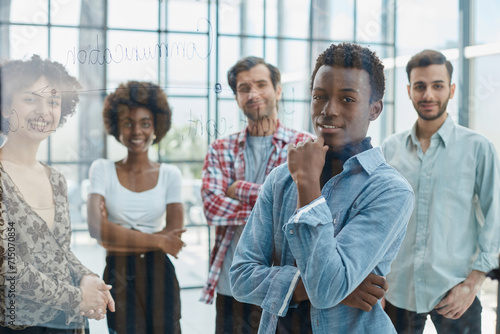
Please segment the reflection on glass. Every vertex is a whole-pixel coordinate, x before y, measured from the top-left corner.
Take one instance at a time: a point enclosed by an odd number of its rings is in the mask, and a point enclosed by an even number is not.
[[[167,91],[169,95],[180,95],[191,96],[196,95],[207,96],[209,90],[214,88],[207,85],[207,70],[209,58],[211,54],[213,46],[213,40],[208,40],[214,36],[204,35],[184,34],[171,33],[165,36],[165,44],[168,45],[168,61],[165,62],[166,72],[165,79]]]
[[[158,61],[167,57],[166,51],[164,46],[158,44],[157,36],[155,33],[141,32],[108,31],[108,44],[106,49],[101,47],[102,53],[102,57],[106,57],[108,75],[108,79],[111,83],[111,88],[116,88],[119,83],[130,79],[156,81],[158,74]]]

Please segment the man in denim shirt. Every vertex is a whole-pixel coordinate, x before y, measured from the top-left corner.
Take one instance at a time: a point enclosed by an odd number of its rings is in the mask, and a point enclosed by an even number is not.
[[[414,197],[411,187],[401,175],[386,163],[380,148],[373,148],[366,135],[370,121],[376,120],[383,109],[382,99],[385,88],[383,66],[377,56],[367,48],[347,43],[331,46],[318,57],[311,79],[312,100],[311,105],[312,124],[319,138],[288,146],[288,162],[272,171],[267,178],[237,247],[230,273],[232,291],[236,299],[261,306],[263,310],[259,333],[394,333],[394,327],[378,302],[369,313],[340,303],[372,272],[384,276],[388,273],[405,233],[407,223],[413,209]]]

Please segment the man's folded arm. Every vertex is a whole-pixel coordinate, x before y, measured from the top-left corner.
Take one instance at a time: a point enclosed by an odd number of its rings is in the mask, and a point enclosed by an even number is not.
[[[208,224],[214,226],[229,226],[244,225],[252,209],[251,206],[238,200],[231,198],[226,195],[226,191],[233,182],[221,164],[220,160],[215,149],[210,145],[205,160],[202,175],[202,183],[201,194],[203,202],[204,211]]]
[[[322,309],[336,306],[350,294],[384,258],[389,250],[396,242],[397,246],[391,253],[393,260],[403,238],[414,203],[414,197],[411,189],[392,189],[386,192],[375,184],[370,186],[374,191],[363,199],[357,199],[355,212],[350,213],[352,217],[335,237],[334,235],[334,225],[342,222],[334,222],[329,208],[322,196],[298,211],[283,228],[300,272],[306,291],[313,306]]]

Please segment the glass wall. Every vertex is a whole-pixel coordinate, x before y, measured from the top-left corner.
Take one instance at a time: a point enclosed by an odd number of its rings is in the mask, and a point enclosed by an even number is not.
[[[207,228],[201,207],[200,188],[201,169],[208,145],[216,139],[243,129],[246,123],[226,79],[227,70],[241,57],[250,55],[259,56],[278,66],[282,75],[283,99],[279,106],[279,117],[284,124],[296,129],[311,131],[309,109],[309,80],[316,56],[332,43],[357,42],[375,50],[386,66],[386,89],[383,114],[371,126],[369,132],[375,146],[390,134],[410,128],[417,118],[407,94],[406,63],[413,54],[427,48],[440,50],[451,59],[455,68],[453,82],[469,82],[465,91],[459,88],[448,108],[452,116],[459,122],[459,102],[464,94],[469,97],[467,125],[488,137],[500,149],[500,133],[495,126],[500,119],[497,111],[500,99],[500,25],[494,24],[500,15],[500,3],[496,0],[473,1],[472,10],[461,13],[458,0],[121,0],[1,0],[0,5],[0,60],[27,59],[34,54],[60,62],[83,84],[77,113],[39,149],[39,159],[60,169],[68,181],[72,223],[75,231],[86,231],[86,201],[89,165],[97,158],[122,159],[126,154],[125,148],[112,137],[105,134],[101,115],[103,98],[126,80],[144,80],[156,82],[166,91],[173,112],[172,127],[164,140],[149,152],[155,161],[173,163],[180,168],[184,177],[185,223],[189,228],[187,235],[194,248],[190,264],[180,270],[196,272],[181,284],[183,288],[199,287],[205,282],[212,232]],[[467,26],[460,25],[464,15],[469,18]],[[470,34],[469,42],[464,45],[462,36]],[[468,71],[460,66],[465,58]]]
[[[71,74],[78,77],[83,86],[77,114],[58,130],[40,151],[39,159],[58,166],[66,175],[72,194],[85,193],[90,162],[101,157],[117,160],[124,157],[126,149],[112,137],[105,135],[101,119],[102,101],[106,95],[127,80],[146,80],[159,83],[166,90],[173,112],[172,128],[165,138],[151,153],[155,160],[174,163],[180,167],[184,177],[197,193],[202,165],[208,144],[217,138],[241,130],[245,125],[245,118],[237,106],[226,78],[227,70],[241,57],[251,55],[262,57],[281,68],[284,98],[279,106],[279,118],[288,126],[302,130],[309,130],[309,81],[315,58],[331,43],[349,41],[370,45],[384,59],[395,56],[394,31],[395,3],[388,1],[263,0],[257,1],[233,0],[207,1],[183,0],[126,0],[51,0],[39,1],[9,0],[1,2],[0,41],[2,59],[27,59],[34,53],[65,64]],[[72,217],[74,225],[85,224],[85,196],[74,195]],[[387,132],[384,116],[369,129],[376,145]],[[386,110],[393,110],[393,87],[389,84],[386,96]],[[390,69],[387,74],[389,83],[394,81]],[[197,199],[189,196],[186,201],[196,203]]]
[[[417,115],[409,99],[406,87],[408,80],[406,69],[406,64],[413,55],[425,49],[432,49],[442,51],[452,63],[455,69],[452,80],[458,83],[460,73],[457,68],[459,33],[459,14],[458,1],[454,0],[436,1],[427,0],[419,1],[408,1],[398,0],[397,5],[396,48],[396,59],[395,102],[393,132],[399,132],[410,128],[417,119]],[[457,89],[454,99],[448,104],[448,110],[455,119],[458,114],[457,103],[460,93]]]
[[[500,85],[500,76],[497,65],[500,57],[500,25],[493,23],[500,13],[500,3],[494,0],[484,1],[462,1],[470,10],[461,11],[459,7],[460,1],[453,0],[437,1],[428,0],[416,1],[397,0],[395,76],[396,82],[395,92],[396,96],[393,129],[395,133],[410,128],[416,120],[417,116],[405,88],[408,82],[405,66],[411,56],[424,49],[434,49],[443,52],[452,63],[454,69],[452,81],[458,86],[454,97],[448,105],[448,111],[456,122],[476,130],[492,141],[498,150],[500,146],[499,132],[493,129],[496,117],[495,106],[498,102]],[[469,120],[460,120],[459,108],[466,97],[469,104],[463,107],[469,115]],[[463,53],[466,69],[460,67],[460,52]],[[468,43],[460,43],[460,38],[467,39]],[[468,84],[464,87],[458,84],[462,81]]]
[[[77,113],[47,141],[42,144],[38,158],[62,171],[67,180],[74,240],[87,242],[86,203],[89,184],[88,173],[91,162],[101,157],[117,161],[126,156],[126,149],[112,137],[105,134],[101,114],[104,97],[126,80],[144,80],[158,83],[166,91],[173,113],[171,129],[163,141],[149,151],[155,161],[173,163],[181,169],[184,180],[184,198],[187,251],[181,254],[180,264],[191,263],[178,269],[185,278],[181,283],[182,288],[201,287],[205,281],[213,231],[207,227],[203,213],[200,193],[202,165],[208,145],[216,139],[243,129],[246,125],[246,119],[237,105],[226,78],[227,70],[241,57],[250,55],[259,56],[278,66],[282,74],[283,98],[279,105],[279,117],[284,124],[295,129],[310,131],[309,98],[310,75],[317,55],[332,43],[351,41],[369,45],[384,59],[395,56],[394,24],[395,3],[385,0],[374,1],[360,0],[291,0],[221,0],[217,1],[181,0],[5,0],[0,3],[0,59],[28,59],[34,53],[61,63],[82,83]],[[370,133],[376,145],[388,132],[385,115],[371,126]],[[389,85],[387,92],[386,110],[393,110],[393,87]],[[388,82],[393,82],[393,70],[388,70]],[[91,239],[91,244],[102,253],[102,249]]]
[[[478,131],[488,137],[494,144],[497,150],[500,151],[500,132],[495,129],[495,125],[499,118],[498,108],[500,101],[500,66],[498,65],[500,61],[500,25],[491,23],[496,21],[500,14],[500,2],[494,0],[476,1],[475,2],[471,27],[472,43],[466,50],[465,56],[471,61],[471,76],[470,80],[473,84],[470,90],[470,127]]]

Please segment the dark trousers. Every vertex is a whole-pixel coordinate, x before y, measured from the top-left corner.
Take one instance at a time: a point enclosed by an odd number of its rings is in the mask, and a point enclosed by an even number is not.
[[[287,314],[283,317],[279,318],[277,327],[276,334],[312,334],[312,328],[310,314],[310,303],[308,300],[300,303],[297,308],[289,308]]]
[[[103,277],[105,281],[113,286],[111,293],[116,303],[116,312],[107,312],[107,320],[110,334],[162,334],[169,333],[176,334],[181,333],[180,324],[180,289],[175,273],[175,269],[168,257],[162,251],[156,251],[141,254],[125,255],[109,255],[106,259],[106,266]]]
[[[228,296],[217,293],[216,298],[216,334],[256,334],[258,331],[262,310],[259,306],[239,302],[231,296]]]
[[[0,334],[73,334],[75,333],[75,329],[61,329],[45,327],[35,326],[37,327],[28,327],[22,330],[15,330],[0,326]],[[85,333],[88,334],[89,332],[88,327],[86,330],[85,328]]]
[[[0,326],[0,334],[69,334],[82,333],[89,334],[88,321],[85,322],[85,325],[81,324],[75,323],[66,324],[66,315],[64,312],[60,312],[60,314],[54,319],[48,323],[44,324],[41,326],[31,326],[26,328],[22,330],[15,330],[5,327]],[[81,329],[85,326],[84,330]]]
[[[481,318],[482,306],[477,296],[474,301],[466,312],[460,318],[455,320],[446,318],[433,310],[427,313],[418,313],[399,308],[386,301],[385,311],[389,316],[399,334],[422,334],[428,314],[436,328],[438,334],[481,334]]]

